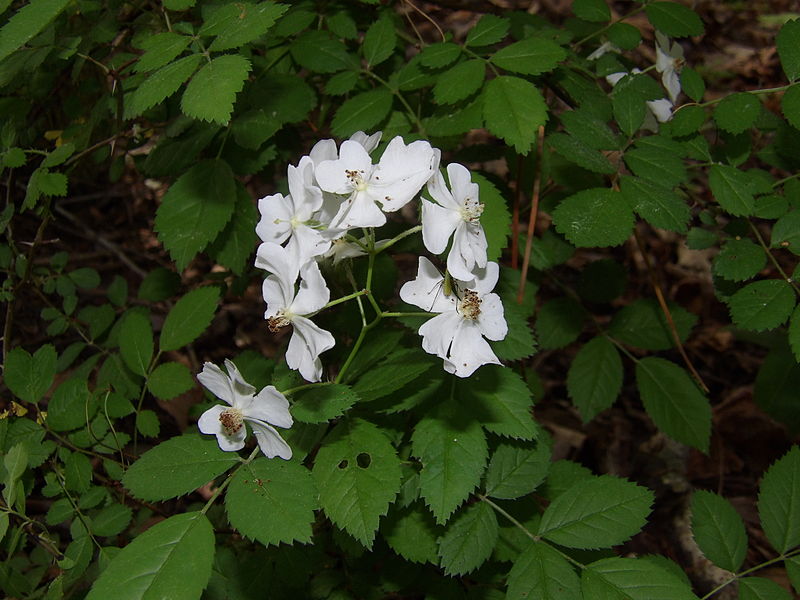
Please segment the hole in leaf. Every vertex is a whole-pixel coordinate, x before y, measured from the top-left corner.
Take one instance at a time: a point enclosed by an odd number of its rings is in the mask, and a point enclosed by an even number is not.
[[[341,469],[346,469],[348,466],[348,462],[347,460],[343,460],[338,464],[338,468]]]
[[[367,453],[360,453],[356,458],[358,466],[365,469],[369,467],[371,463],[371,456]]]

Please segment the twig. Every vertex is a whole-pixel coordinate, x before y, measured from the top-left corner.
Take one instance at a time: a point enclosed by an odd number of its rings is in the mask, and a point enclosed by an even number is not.
[[[518,247],[519,225],[520,208],[522,188],[522,170],[524,162],[522,155],[518,155],[516,169],[516,183],[513,201],[512,223],[511,256],[511,269],[518,269],[518,255],[519,251]]]
[[[531,197],[531,208],[527,230],[526,245],[520,277],[520,282],[517,297],[517,302],[521,304],[523,302],[528,269],[532,247],[533,236],[538,213],[538,209],[541,183],[541,165],[543,152],[544,126],[540,124],[538,132],[537,150],[535,170],[533,186]]]

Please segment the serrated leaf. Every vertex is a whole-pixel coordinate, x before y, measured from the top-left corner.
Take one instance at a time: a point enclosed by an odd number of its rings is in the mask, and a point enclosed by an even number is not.
[[[519,444],[501,443],[492,456],[486,474],[485,490],[487,496],[503,499],[514,499],[532,492],[544,481],[550,466],[551,453],[548,445],[540,441],[534,448],[523,446]]]
[[[634,223],[633,211],[621,193],[605,188],[593,188],[578,192],[562,200],[552,214],[557,231],[562,234],[573,244],[580,247],[604,247],[621,245],[631,234]]]
[[[761,111],[761,103],[755,95],[744,92],[729,94],[717,105],[714,111],[714,119],[718,127],[730,133],[737,134],[741,133],[753,126]]]
[[[281,543],[310,542],[312,533],[311,526],[315,519],[314,511],[317,507],[315,483],[310,471],[298,463],[261,457],[241,467],[234,476],[225,496],[226,513],[232,526],[245,536],[266,545],[277,545]]]
[[[585,145],[596,150],[613,150],[619,148],[619,142],[616,136],[606,123],[596,116],[588,109],[581,109],[565,111],[559,117],[569,134],[579,140]]]
[[[574,136],[561,133],[553,133],[547,137],[548,144],[558,153],[567,160],[583,168],[596,173],[607,174],[615,173],[617,169],[608,159],[604,154],[590,147]]]
[[[90,395],[86,380],[78,377],[74,377],[61,383],[56,390],[48,403],[47,410],[47,425],[55,431],[68,431],[82,426],[93,417],[97,409],[97,404],[90,401]]]
[[[491,45],[500,41],[506,36],[510,26],[509,19],[490,14],[484,14],[471,30],[466,35],[465,45],[469,47],[478,47]]]
[[[69,0],[34,0],[21,8],[5,23],[0,31],[0,62],[43,30],[68,4]]]
[[[747,174],[732,166],[715,164],[709,170],[709,182],[714,196],[724,210],[735,216],[748,216],[752,214],[755,206],[755,201],[753,191],[753,181]]]
[[[560,62],[566,58],[566,50],[551,40],[545,38],[531,37],[514,43],[499,50],[490,57],[490,61],[495,65],[506,70],[526,75],[538,75],[553,70]]]
[[[485,206],[481,217],[481,221],[487,241],[487,260],[492,261],[498,260],[507,246],[511,222],[511,216],[505,199],[492,182],[479,173],[472,173],[472,181],[478,184],[480,201]]]
[[[132,509],[126,506],[116,503],[104,508],[92,518],[91,528],[93,535],[106,536],[114,536],[119,534],[127,527],[131,520],[132,516]]]
[[[436,84],[433,89],[434,99],[439,104],[452,104],[467,98],[483,86],[486,68],[483,61],[476,59],[471,59],[459,63],[446,71],[438,75]]]
[[[347,69],[352,66],[357,66],[357,62],[348,53],[344,44],[338,40],[332,39],[326,31],[311,31],[302,34],[294,40],[290,48],[291,55],[297,63],[313,72],[322,73],[333,73]]]
[[[156,214],[155,227],[160,240],[175,261],[178,269],[183,270],[198,252],[202,251],[223,229],[231,218],[235,207],[236,189],[232,173],[226,161],[214,159],[200,162],[185,173],[172,185],[165,195]]]
[[[793,596],[784,588],[774,581],[766,578],[751,576],[739,579],[739,600],[792,600]]]
[[[120,600],[138,600],[144,598],[169,598],[173,600],[194,600],[200,596],[210,576],[214,554],[214,534],[212,526],[205,515],[199,512],[192,512],[173,516],[156,524],[137,537],[114,557],[93,585],[86,600],[106,600],[111,597]]]
[[[379,125],[389,114],[393,101],[393,96],[389,90],[381,88],[361,93],[345,101],[337,111],[331,124],[331,130],[335,136],[346,137],[360,130],[369,131]]]
[[[680,577],[653,562],[640,559],[615,557],[600,560],[588,565],[587,569],[600,578],[613,589],[618,591],[632,600],[698,600],[690,588]]]
[[[581,573],[581,589],[584,598],[592,598],[592,600],[631,600],[631,598],[621,590],[607,581],[599,575],[588,569],[584,569]]]
[[[622,543],[640,531],[646,523],[654,498],[652,491],[625,480],[609,476],[600,476],[579,482],[554,500],[543,513],[538,534],[547,539],[563,546],[586,549],[610,547]]]
[[[280,17],[284,14],[289,7],[288,5],[265,1],[254,4],[247,2],[239,2],[227,5],[233,7],[233,11],[224,22],[220,22],[214,32],[216,37],[209,47],[209,51],[214,52],[237,48],[253,41],[265,34],[276,21]]]
[[[788,341],[797,362],[800,363],[800,305],[799,303],[791,315],[788,331]]]
[[[776,45],[777,49],[783,69],[788,79],[793,81],[800,78],[800,19],[793,19],[785,22],[781,28],[776,38]]]
[[[146,375],[152,359],[154,348],[153,332],[149,317],[144,313],[137,311],[131,311],[123,318],[119,333],[120,353],[127,367],[137,374],[142,376]]]
[[[781,107],[785,118],[794,128],[800,130],[800,85],[795,85],[787,90],[781,99]]]
[[[730,502],[715,493],[703,490],[693,492],[691,507],[692,517],[692,530],[694,538],[704,555],[716,565],[731,572],[736,572],[741,566],[747,552],[747,536],[743,521]]]
[[[147,386],[149,391],[155,396],[161,400],[170,400],[192,388],[195,383],[193,378],[186,365],[176,362],[167,362],[159,365],[153,370],[147,380]]]
[[[338,526],[342,528],[368,548],[372,547],[380,517],[386,514],[389,505],[399,491],[401,480],[400,462],[394,448],[378,427],[361,419],[343,420],[326,439],[316,457],[313,472],[319,491],[319,501],[326,515]]]
[[[578,18],[591,22],[604,22],[610,20],[611,17],[609,7],[604,0],[575,0],[572,5],[572,10]]]
[[[379,18],[368,29],[365,35],[362,47],[363,56],[370,68],[381,63],[390,57],[394,50],[397,38],[394,25],[391,18]]]
[[[484,87],[483,95],[484,101],[483,110],[486,126],[490,132],[505,140],[509,145],[513,145],[518,153],[527,154],[535,141],[538,129],[547,122],[547,106],[541,94],[532,83],[518,77],[500,76],[489,81]]]
[[[57,357],[53,344],[44,344],[32,356],[25,350],[18,347],[11,350],[6,357],[3,374],[5,383],[14,395],[26,402],[35,403],[39,401],[52,384],[55,374]]]
[[[497,520],[493,508],[484,502],[477,502],[465,508],[448,523],[447,529],[439,540],[439,549],[440,563],[446,575],[452,576],[466,574],[476,569],[489,558],[497,540],[499,530]]]
[[[636,379],[642,401],[648,414],[659,429],[674,439],[707,453],[711,430],[711,410],[708,400],[703,394],[685,370],[670,361],[656,357],[648,357],[639,361],[636,366]]]
[[[538,439],[540,431],[539,427],[532,417],[532,408],[533,402],[530,390],[519,374],[507,368],[493,365],[486,365],[468,379],[458,379],[456,390],[461,409],[482,425],[487,431],[501,436],[525,440]]]
[[[300,392],[293,396],[293,402],[291,410],[292,416],[298,421],[308,423],[321,423],[326,422],[341,415],[359,401],[359,396],[349,386],[340,384],[333,384],[314,388]]]
[[[800,447],[794,445],[788,453],[774,463],[766,472],[761,482],[758,500],[759,515],[764,532],[770,542],[777,551],[783,553],[800,544]]]
[[[438,68],[446,66],[454,62],[461,53],[461,48],[457,45],[451,42],[439,42],[426,47],[419,53],[419,59],[422,65],[431,68]]]
[[[675,143],[660,136],[652,136],[644,140],[638,141],[636,147],[626,152],[624,156],[625,162],[634,174],[659,186],[670,188],[685,182],[687,175],[686,167],[681,157],[683,149]]]
[[[540,308],[536,318],[536,331],[540,346],[544,349],[559,349],[575,341],[582,330],[586,314],[579,302],[569,297],[562,297],[546,301]]]
[[[91,482],[92,474],[92,467],[90,462],[86,455],[76,452],[72,452],[65,461],[64,468],[64,479],[66,488],[75,492],[82,493],[88,490]]]
[[[504,317],[508,326],[508,333],[503,340],[490,344],[496,356],[502,360],[515,361],[532,355],[536,350],[536,343],[524,309],[514,301],[504,303]]]
[[[567,375],[567,390],[585,424],[613,404],[621,391],[624,373],[621,359],[615,345],[605,337],[599,336],[585,344],[574,358]]]
[[[541,542],[535,542],[527,547],[514,562],[508,577],[506,599],[567,600],[581,600],[580,582],[573,568],[562,555],[545,543]]]
[[[213,286],[206,286],[191,291],[181,298],[172,308],[167,315],[161,333],[159,343],[161,351],[175,350],[193,341],[205,330],[213,318],[219,298],[219,289]]]
[[[238,181],[236,187],[236,196],[233,213],[236,217],[232,218],[207,249],[208,253],[220,264],[228,268],[235,273],[241,275],[246,267],[250,265],[256,242],[258,238],[255,229],[259,216],[257,209],[249,193]]]
[[[430,508],[438,523],[445,523],[454,512],[477,486],[485,466],[488,453],[485,436],[479,424],[454,406],[448,403],[439,406],[433,414],[428,414],[416,425],[412,438],[412,454],[421,460],[423,467],[420,473],[420,488],[422,497]]]
[[[744,281],[757,275],[766,265],[767,258],[765,253],[761,247],[750,240],[745,238],[731,238],[724,243],[718,255],[714,258],[712,270],[717,275],[731,281]]]
[[[687,232],[691,214],[688,204],[673,190],[638,177],[622,176],[620,185],[622,194],[638,214],[653,226],[683,234]]]
[[[667,350],[672,348],[675,344],[672,334],[660,305],[655,300],[647,299],[639,299],[619,311],[614,317],[609,327],[609,332],[615,339],[640,348],[651,350]],[[668,307],[677,331],[679,339],[683,342],[687,339],[698,317],[676,304],[668,303]]]
[[[771,279],[751,283],[739,290],[731,296],[728,302],[731,317],[735,325],[744,329],[755,331],[773,329],[783,324],[789,317],[794,308],[796,299],[792,286],[784,280]]]
[[[381,533],[391,549],[406,560],[417,563],[429,562],[435,565],[438,564],[438,550],[437,541],[441,532],[430,513],[418,501],[407,507],[390,510],[388,516],[381,522]]]
[[[780,217],[774,225],[771,234],[771,248],[783,248],[787,249],[796,255],[800,255],[800,210],[793,210]]]
[[[176,92],[185,81],[194,73],[202,58],[199,54],[191,54],[160,68],[143,81],[141,85],[127,97],[124,115],[126,119],[134,118],[150,108],[158,104]]]
[[[58,166],[64,163],[75,151],[75,145],[71,143],[64,143],[48,154],[41,163],[41,166],[47,168]]]
[[[239,462],[239,454],[232,452],[223,452],[218,446],[215,438],[201,435],[197,433],[189,433],[165,441],[146,452],[127,470],[122,481],[124,486],[136,497],[149,501],[161,501],[189,493],[204,485]]]
[[[181,102],[181,109],[184,114],[190,117],[211,122],[216,122],[223,125],[227,124],[233,111],[233,107],[236,96],[242,89],[251,67],[250,61],[239,54],[219,56],[203,66],[192,78],[183,94]]]
[[[645,9],[646,15],[653,26],[664,34],[673,37],[681,37],[702,35],[704,27],[700,17],[693,11],[687,7],[675,2],[663,2],[659,1],[648,4]]]
[[[612,95],[612,103],[614,118],[620,129],[626,136],[631,137],[635,134],[642,125],[647,114],[647,106],[644,99],[632,86],[622,87],[623,80],[615,88]]]
[[[160,68],[174,60],[177,57],[190,45],[191,37],[172,32],[165,32],[144,38],[141,43],[141,48],[146,51],[137,61],[134,65],[134,71],[141,72],[151,71]]]
[[[353,386],[353,390],[362,401],[367,402],[382,398],[400,389],[407,384],[421,377],[432,367],[440,362],[420,350],[416,349],[399,349],[388,356],[384,360],[364,373]]]

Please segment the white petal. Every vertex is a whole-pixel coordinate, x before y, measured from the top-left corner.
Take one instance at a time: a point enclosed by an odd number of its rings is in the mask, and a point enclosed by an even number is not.
[[[487,250],[488,246],[483,228],[477,223],[469,223],[462,221],[460,226],[456,229],[452,247],[447,259],[447,267],[453,277],[463,281],[467,281],[474,278],[476,267],[480,269],[486,267],[487,261]]]
[[[618,72],[610,74],[605,77],[606,81],[613,87],[622,79],[629,74],[626,72]]]
[[[351,197],[343,201],[337,213],[331,222],[331,227],[344,230],[359,227],[380,227],[386,223],[386,216],[376,204],[372,197],[365,192],[355,192]]]
[[[288,238],[291,233],[291,221],[294,211],[294,203],[290,196],[285,197],[281,194],[276,194],[259,199],[258,206],[261,216],[260,220],[256,227],[256,232],[263,242],[272,242],[280,244]]]
[[[442,289],[443,285],[443,277],[426,257],[419,257],[417,278],[407,282],[401,287],[400,296],[404,302],[417,306],[428,312],[445,312],[454,310],[455,304],[455,294],[445,296]]]
[[[371,153],[378,145],[382,136],[381,130],[369,136],[362,131],[356,131],[349,139],[357,142],[363,146],[368,153]]]
[[[258,246],[255,263],[255,266],[265,270],[277,276],[282,282],[287,290],[292,288],[294,283],[298,277],[300,264],[297,261],[285,248],[277,244],[269,242],[265,242]]]
[[[217,397],[233,406],[236,398],[231,379],[216,365],[206,361],[201,372],[197,377],[201,384],[214,394]]]
[[[499,278],[499,265],[494,262],[488,262],[485,268],[477,268],[472,272],[475,276],[473,280],[465,283],[466,287],[477,292],[481,297],[491,292],[494,288]]]
[[[432,198],[441,206],[456,211],[460,210],[460,206],[448,188],[440,171],[437,169],[430,179],[427,183],[427,189]]]
[[[262,282],[262,294],[267,307],[264,315],[265,319],[275,317],[278,313],[286,310],[292,300],[291,296],[287,298],[283,287],[279,279],[275,275],[270,275]]]
[[[469,170],[461,164],[455,163],[450,163],[447,168],[448,176],[453,196],[459,205],[463,206],[464,201],[468,198],[473,198],[477,200],[479,196],[479,186],[471,181],[471,174]]]
[[[285,355],[287,364],[291,369],[298,370],[307,381],[315,382],[321,379],[322,365],[319,355],[335,345],[335,341],[330,332],[322,329],[305,317],[296,316],[292,320],[294,330]]]
[[[268,424],[258,421],[249,420],[261,450],[267,458],[273,458],[277,456],[285,460],[291,459],[292,455],[292,450],[275,429]]]
[[[225,366],[231,381],[232,387],[235,395],[234,402],[235,400],[234,406],[239,406],[239,400],[243,397],[251,397],[255,392],[255,387],[254,387],[245,381],[235,364],[230,359],[225,359]]]
[[[330,300],[330,292],[323,277],[316,261],[312,261],[305,264],[301,270],[301,283],[300,288],[288,311],[294,315],[305,315],[319,310]]]
[[[283,428],[288,428],[292,426],[293,420],[289,410],[289,403],[285,396],[278,391],[275,387],[270,385],[265,387],[256,395],[248,406],[242,409],[243,413],[246,418],[255,419]]]
[[[322,204],[322,190],[313,185],[313,178],[314,166],[313,161],[307,156],[303,156],[297,167],[290,165],[287,171],[287,176],[290,193],[294,203],[294,211],[293,216],[300,221],[307,221],[315,211],[319,210]]]
[[[427,352],[443,358],[447,357],[456,331],[463,321],[462,317],[453,310],[448,312],[440,314],[424,323],[420,328],[418,333],[422,336],[422,348]]]
[[[244,447],[244,442],[247,432],[246,427],[242,426],[234,435],[228,436],[225,432],[219,419],[219,414],[227,409],[220,405],[216,405],[203,413],[198,421],[198,429],[203,433],[216,435],[217,441],[220,448],[224,451],[237,451]]]
[[[480,333],[487,338],[494,341],[500,341],[506,337],[508,330],[507,322],[504,317],[504,309],[500,298],[497,294],[491,293],[481,297],[480,313],[477,322]]]
[[[317,165],[315,172],[316,179],[322,189],[329,192],[346,195],[353,191],[353,183],[347,172],[358,172],[366,181],[372,170],[372,162],[365,148],[357,142],[348,140],[342,143],[338,160],[324,161]]]
[[[463,220],[458,211],[435,204],[423,198],[422,203],[422,226],[423,242],[427,250],[434,254],[441,254],[445,250],[450,237]]]
[[[330,247],[330,241],[324,238],[320,232],[310,227],[304,226],[299,226],[295,228],[286,248],[295,263],[302,265],[306,263],[312,258],[324,254]]]
[[[652,113],[659,122],[664,122],[669,121],[672,117],[672,112],[673,104],[667,99],[660,99],[653,101],[647,101],[646,103]]]
[[[416,196],[424,185],[437,172],[440,156],[438,149],[433,149],[427,141],[418,140],[406,146],[398,135],[388,145],[369,181],[369,193],[381,202],[384,211],[391,212],[398,210]]]
[[[501,364],[489,345],[482,336],[477,326],[474,322],[458,328],[451,346],[449,359],[455,368],[454,374],[462,378],[470,376],[479,367],[484,364]]]
[[[338,152],[335,141],[331,139],[319,140],[312,148],[309,155],[313,163],[317,166],[324,161],[332,161],[338,159]]]
[[[676,102],[681,90],[680,77],[674,70],[667,70],[662,75],[662,83],[667,91],[670,99],[673,104]]]

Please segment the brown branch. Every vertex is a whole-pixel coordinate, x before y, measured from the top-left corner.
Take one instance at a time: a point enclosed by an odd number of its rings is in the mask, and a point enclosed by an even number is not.
[[[532,245],[534,231],[538,213],[538,208],[541,185],[541,165],[543,152],[544,126],[540,124],[538,132],[536,161],[533,186],[531,197],[531,209],[529,217],[527,232],[525,253],[523,260],[517,297],[517,301],[520,305],[523,301]]]

